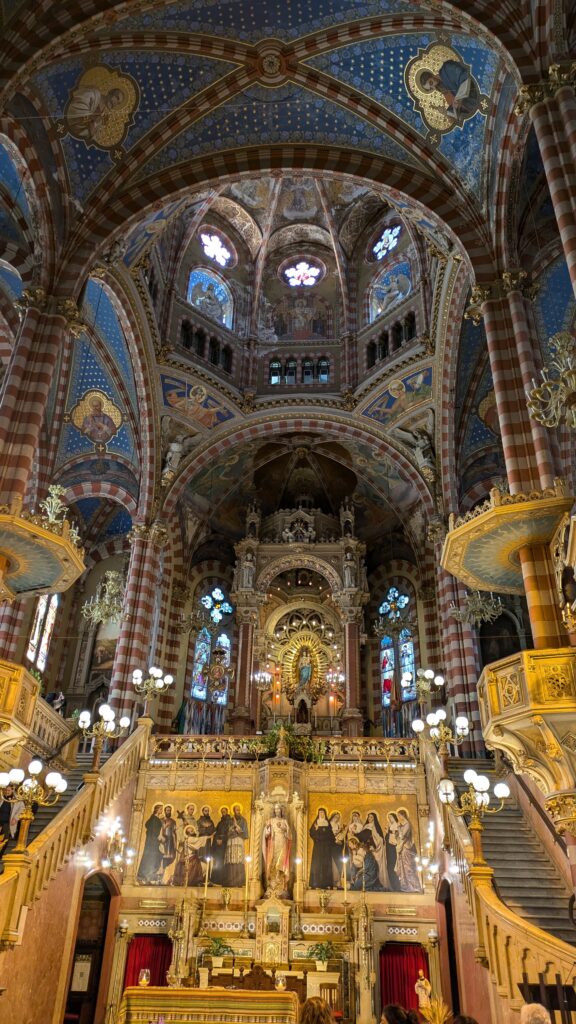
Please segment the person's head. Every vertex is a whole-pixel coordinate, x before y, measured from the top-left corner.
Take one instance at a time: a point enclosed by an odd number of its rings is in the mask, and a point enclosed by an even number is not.
[[[478,1024],[475,1018],[465,1015],[457,1015],[453,1020],[452,1024]]]
[[[542,1004],[536,1003],[532,1003],[523,1005],[520,1012],[520,1024],[551,1024],[551,1018],[547,1010]]]
[[[90,408],[93,414],[101,414],[103,406],[102,401],[99,397],[94,396],[90,400]]]
[[[427,70],[423,70],[419,77],[419,84],[423,91],[428,92],[434,91],[440,83],[440,79],[439,76]]]
[[[367,816],[366,820],[368,824],[373,824],[375,820],[375,814],[371,811]]]
[[[398,818],[400,822],[404,822],[408,821],[408,813],[406,809],[404,808],[399,808],[397,814],[398,814]]]
[[[240,805],[237,804],[232,807],[234,817],[238,819],[241,815],[241,809]]]
[[[210,815],[210,810],[209,806],[206,805],[201,808],[201,815],[204,817],[209,817]]]
[[[341,816],[340,812],[336,811],[334,811],[330,816],[330,822],[336,824],[340,822],[341,820]]]
[[[121,89],[117,88],[113,88],[107,93],[106,100],[106,104],[109,109],[117,108],[123,101],[124,95]]]
[[[162,803],[157,803],[153,808],[153,814],[159,816],[161,816],[163,811],[163,807]]]
[[[187,816],[192,817],[194,816],[195,812],[195,804],[191,803],[187,803],[185,807],[185,812]]]
[[[164,809],[164,813],[166,818],[171,818],[172,816],[172,811],[173,809],[171,805],[166,805]]]
[[[351,822],[356,823],[360,821],[361,820],[361,816],[359,811],[355,810],[351,812]]]
[[[418,977],[420,978],[424,978],[424,972],[422,968],[420,968],[418,972]]]
[[[334,1019],[330,1007],[326,1001],[318,997],[310,997],[304,1002],[300,1017],[300,1024],[333,1024]]]
[[[393,812],[389,812],[387,816],[388,823],[392,826],[394,826],[398,824],[398,818],[397,814]]]
[[[318,810],[317,817],[317,821],[324,821],[326,822],[328,820],[326,808],[320,807]]]
[[[420,1018],[416,1010],[408,1010],[406,1013],[406,1018],[409,1024],[420,1024]]]
[[[277,804],[275,804],[273,810],[274,816],[277,817],[282,817],[283,813],[281,805]]]
[[[229,810],[227,806],[222,806],[220,809],[221,817],[223,818],[229,816]]]
[[[398,1004],[390,1004],[382,1008],[381,1024],[407,1024],[408,1018],[404,1009]]]

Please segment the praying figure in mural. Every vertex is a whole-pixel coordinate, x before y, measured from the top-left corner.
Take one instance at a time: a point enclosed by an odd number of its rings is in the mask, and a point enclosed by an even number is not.
[[[298,663],[298,683],[300,688],[304,688],[309,684],[312,674],[312,661],[308,648],[304,647],[300,655]]]
[[[396,863],[395,870],[400,883],[400,890],[406,892],[421,890],[416,861],[416,848],[413,836],[413,829],[406,808],[398,808],[397,815],[399,823],[396,835]]]
[[[334,863],[336,852],[336,839],[325,807],[319,807],[316,818],[310,827],[309,834],[313,842],[312,855],[310,865],[309,888],[325,889],[334,888]]]
[[[287,895],[289,885],[292,843],[290,826],[285,816],[283,807],[279,804],[275,804],[272,815],[264,827],[262,842],[263,874],[266,895],[274,895],[280,897]]]

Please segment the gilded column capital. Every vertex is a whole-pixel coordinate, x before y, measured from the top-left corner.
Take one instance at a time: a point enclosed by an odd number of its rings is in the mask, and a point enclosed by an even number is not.
[[[572,61],[565,64],[551,64],[548,70],[548,79],[534,84],[522,86],[519,91],[514,109],[515,115],[522,116],[537,104],[555,96],[558,91],[566,86],[573,86],[576,81],[576,61]]]
[[[555,796],[546,800],[545,806],[553,821],[557,832],[561,835],[567,832],[571,836],[576,837],[576,794],[572,793]]]
[[[66,327],[72,337],[77,338],[82,334],[86,327],[86,323],[74,299],[69,298],[65,299],[60,299],[56,300],[54,310],[56,314],[63,317],[66,322]]]
[[[542,82],[527,86],[522,86],[519,91],[514,108],[514,113],[518,116],[522,116],[534,106],[538,103],[543,101],[548,95],[547,83]]]
[[[40,287],[34,287],[24,290],[19,298],[15,300],[15,306],[22,316],[28,309],[35,308],[39,310],[45,310],[48,303],[48,297],[44,289]]]
[[[142,523],[134,525],[127,537],[132,544],[135,540],[145,540],[160,547],[164,546],[168,539],[168,532],[165,526],[157,520],[150,524]]]
[[[504,294],[508,295],[518,290],[526,299],[533,300],[539,291],[539,283],[530,281],[527,272],[520,270],[508,271],[502,273],[502,285]]]
[[[464,318],[472,320],[477,326],[484,316],[482,306],[492,295],[493,290],[491,286],[484,286],[476,285],[472,287],[468,306],[464,313]]]

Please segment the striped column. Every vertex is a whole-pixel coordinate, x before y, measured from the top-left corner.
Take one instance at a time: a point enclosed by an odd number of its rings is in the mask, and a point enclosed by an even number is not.
[[[26,601],[16,601],[11,604],[5,604],[0,607],[0,658],[11,662],[20,661],[25,664],[25,652],[21,643],[24,639],[22,630],[27,607]]]
[[[569,155],[573,166],[576,166],[576,98],[573,86],[565,85],[556,93],[556,100],[560,113],[560,120],[565,130],[570,152]]]
[[[525,274],[521,272],[504,275],[508,304],[510,312],[518,362],[524,393],[532,387],[532,382],[536,375],[536,369],[534,355],[537,342],[531,331],[530,322],[527,316],[526,304],[527,300],[522,292]],[[544,489],[553,486],[556,475],[550,442],[550,432],[533,418],[529,416],[529,421],[537,468],[540,489]]]
[[[484,748],[476,690],[476,684],[479,674],[479,664],[476,635],[470,625],[458,622],[450,613],[450,604],[461,605],[465,597],[465,589],[453,576],[438,567],[438,596],[445,683],[447,697],[451,700],[455,717],[462,714],[468,718],[470,726],[470,739],[459,748],[465,756],[484,754]],[[438,550],[438,566],[440,559],[440,550]]]
[[[546,545],[536,545],[529,547],[520,548],[519,554],[534,644],[535,649],[554,648],[566,645],[566,635],[562,627],[549,549]]]
[[[47,312],[45,295],[38,288],[32,296],[28,296],[28,305],[3,384],[0,400],[0,503],[22,505],[35,458],[37,454],[46,405],[59,353],[66,340],[66,316],[58,312]]]
[[[159,522],[151,525],[136,524],[129,535],[132,547],[127,579],[122,623],[116,648],[110,690],[110,704],[119,713],[131,714],[136,704],[141,704],[143,700],[133,691],[132,674],[134,669],[139,668],[145,672],[149,666],[149,657],[160,560],[160,551],[167,538],[165,529]]]
[[[250,607],[236,607],[236,620],[238,628],[238,643],[236,667],[235,705],[230,714],[230,719],[233,734],[238,735],[248,734],[251,730],[250,721],[251,694],[254,651],[254,633],[257,616],[256,610]]]
[[[530,117],[537,137],[565,256],[573,288],[576,295],[576,215],[573,182],[573,169],[570,175],[566,173],[564,158],[570,155],[570,142],[563,127],[560,123],[560,113],[556,106],[555,100],[541,100],[530,107]],[[569,134],[572,138],[575,129],[571,126]],[[554,121],[558,118],[555,131]],[[562,101],[566,104],[565,96]]]

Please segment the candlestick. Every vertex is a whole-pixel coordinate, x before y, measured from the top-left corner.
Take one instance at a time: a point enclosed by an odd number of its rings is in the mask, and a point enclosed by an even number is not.
[[[209,856],[205,858],[206,866],[206,870],[204,886],[204,893],[203,897],[205,903],[207,898],[207,890],[209,879],[212,858]]]
[[[244,896],[246,907],[248,903],[248,897],[249,875],[249,866],[252,861],[252,857],[249,855],[245,855],[245,862],[246,866],[245,871],[245,896]]]
[[[347,865],[349,859],[345,854],[342,858],[343,868],[344,897],[344,904],[348,903],[347,902]]]

